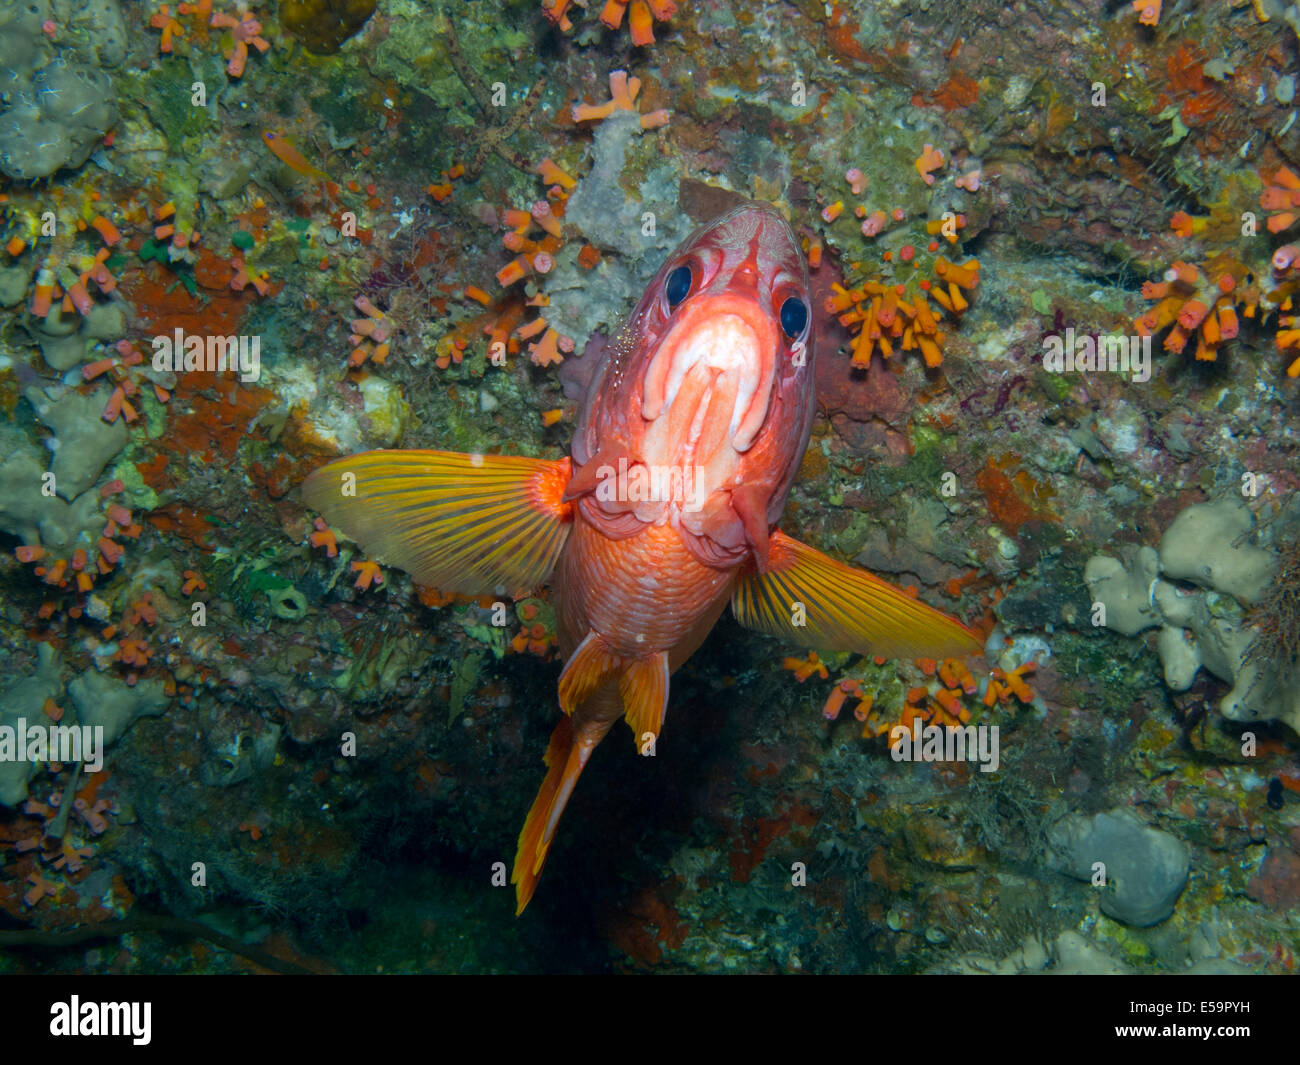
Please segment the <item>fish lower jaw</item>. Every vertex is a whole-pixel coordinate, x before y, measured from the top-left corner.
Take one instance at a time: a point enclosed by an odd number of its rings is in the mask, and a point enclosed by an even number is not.
[[[735,385],[734,406],[728,433],[734,437],[742,416],[752,401],[759,384],[753,334],[739,319],[724,319],[715,323],[716,327],[697,331],[691,338],[685,350],[674,354],[665,392],[664,409],[671,408],[688,374],[700,367],[714,371],[713,380],[727,374]]]
[[[693,447],[703,438],[711,435],[703,422],[707,411],[715,409],[723,391],[732,402],[725,435],[738,452],[748,449],[761,426],[766,413],[771,382],[770,356],[765,358],[761,338],[751,322],[737,313],[719,313],[674,331],[665,340],[647,373],[641,414],[652,422],[671,414],[684,389],[698,402],[689,430],[689,445]]]

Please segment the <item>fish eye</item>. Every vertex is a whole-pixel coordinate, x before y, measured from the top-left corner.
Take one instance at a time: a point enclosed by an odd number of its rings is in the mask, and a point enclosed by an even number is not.
[[[689,293],[693,282],[693,274],[689,265],[682,264],[672,270],[667,279],[664,291],[665,297],[670,311],[674,310],[686,297]]]
[[[808,321],[808,309],[804,301],[795,296],[790,296],[782,303],[779,314],[780,323],[783,330],[789,338],[794,339],[800,337],[803,333]]]

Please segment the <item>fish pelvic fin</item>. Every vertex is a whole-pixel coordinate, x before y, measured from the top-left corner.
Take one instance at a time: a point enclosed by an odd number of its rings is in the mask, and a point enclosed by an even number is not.
[[[594,630],[590,630],[565,663],[558,685],[559,705],[566,715],[572,715],[574,711],[619,671],[620,659],[609,647],[605,640]]]
[[[928,606],[878,577],[840,562],[776,530],[771,537],[767,573],[749,572],[737,580],[731,603],[737,620],[744,626],[818,649],[856,652],[890,658],[959,657],[980,652],[984,643],[977,634],[955,619]]]
[[[543,584],[552,572],[572,524],[573,506],[561,500],[572,470],[569,458],[555,461],[510,456],[474,455],[435,450],[377,450],[344,458],[316,469],[303,484],[305,502],[362,547],[370,558],[407,570],[418,582],[442,591],[476,595],[524,592]]]
[[[662,651],[646,657],[631,660],[619,676],[619,689],[625,712],[625,719],[632,730],[638,751],[643,751],[645,742],[653,744],[661,731],[666,710],[669,690],[669,663],[667,651]]]

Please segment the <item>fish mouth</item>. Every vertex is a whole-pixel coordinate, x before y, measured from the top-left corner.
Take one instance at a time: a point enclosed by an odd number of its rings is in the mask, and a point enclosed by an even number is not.
[[[777,340],[775,323],[754,299],[724,293],[692,300],[659,346],[643,379],[642,416],[652,423],[671,411],[677,401],[688,401],[700,413],[691,419],[692,435],[716,439],[718,426],[708,427],[699,424],[702,418],[716,419],[730,399],[731,405],[725,436],[738,454],[752,447],[766,421],[774,381]]]

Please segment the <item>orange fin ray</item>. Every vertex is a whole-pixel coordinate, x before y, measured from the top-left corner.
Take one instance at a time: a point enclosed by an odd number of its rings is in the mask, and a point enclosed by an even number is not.
[[[647,734],[656,739],[662,728],[669,692],[669,664],[667,652],[659,652],[648,657],[632,660],[619,676],[619,690],[625,710],[625,717],[634,734],[634,740],[639,751]]]
[[[771,536],[768,573],[749,572],[737,582],[731,602],[737,620],[744,626],[818,649],[856,652],[889,658],[956,657],[981,652],[983,643],[976,633],[947,615],[928,606],[870,573],[848,566],[776,530]]]
[[[570,459],[555,461],[507,456],[472,455],[436,450],[378,450],[351,456],[316,469],[303,484],[303,497],[309,505],[361,546],[369,557],[405,570],[421,583],[442,591],[476,595],[509,593],[534,589],[547,580],[563,547],[572,521],[572,506],[560,501],[571,473]]]

